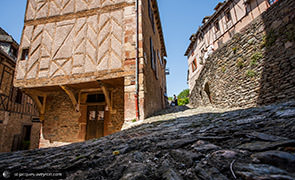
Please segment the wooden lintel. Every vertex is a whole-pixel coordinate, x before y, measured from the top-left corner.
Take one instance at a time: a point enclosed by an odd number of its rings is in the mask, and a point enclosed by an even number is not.
[[[21,90],[27,94],[35,95],[44,97],[45,96],[46,96],[50,93],[39,91],[40,90],[30,89],[23,89]]]
[[[71,100],[74,108],[75,108],[75,111],[79,112],[79,105],[75,96],[72,90],[66,86],[62,85],[59,86],[64,90]]]
[[[81,88],[80,93],[85,93],[98,92],[102,90],[101,88],[92,88],[88,89],[82,89]]]

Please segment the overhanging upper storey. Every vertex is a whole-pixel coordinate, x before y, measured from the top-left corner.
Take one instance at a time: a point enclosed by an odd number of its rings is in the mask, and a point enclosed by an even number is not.
[[[124,42],[124,38],[128,29],[135,20],[135,13],[134,8],[135,4],[135,0],[65,0],[61,1],[57,0],[28,0],[27,4],[24,27],[22,36],[15,77],[14,85],[26,88],[30,87],[47,86],[93,81],[99,79],[104,79],[120,77],[129,72],[124,71],[125,50],[130,50],[126,45],[127,43],[132,44],[132,42]]]

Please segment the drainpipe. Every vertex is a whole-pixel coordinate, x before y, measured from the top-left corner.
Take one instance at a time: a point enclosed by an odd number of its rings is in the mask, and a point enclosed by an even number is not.
[[[139,51],[138,47],[139,49],[138,43],[139,45],[139,10],[138,12],[139,6],[139,0],[136,0],[136,72],[135,76],[136,89],[135,99],[136,111],[136,119],[138,122],[139,118],[139,84],[138,80],[139,68]]]

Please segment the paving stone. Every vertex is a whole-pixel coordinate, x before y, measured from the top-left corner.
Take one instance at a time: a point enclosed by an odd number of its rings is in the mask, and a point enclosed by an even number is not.
[[[295,179],[294,169],[295,143],[295,136],[292,130],[295,119],[288,112],[292,112],[295,107],[295,101],[248,109],[228,109],[200,108],[194,109],[184,108],[180,110],[176,108],[171,108],[151,117],[131,128],[102,138],[59,147],[7,153],[0,153],[0,169],[16,172],[26,168],[36,172],[50,169],[64,172],[67,179],[102,179],[106,180],[129,179],[197,179],[213,180],[218,179],[234,179],[233,173],[239,179]],[[253,119],[254,115],[259,115],[258,119],[237,125],[237,120]],[[163,121],[168,117],[173,119]],[[200,129],[207,130],[200,133]],[[279,114],[276,112],[285,112]]]
[[[269,164],[280,168],[288,170],[292,172],[295,172],[295,155],[287,152],[279,151],[265,151],[267,152],[262,152],[251,155],[254,161],[261,163]]]

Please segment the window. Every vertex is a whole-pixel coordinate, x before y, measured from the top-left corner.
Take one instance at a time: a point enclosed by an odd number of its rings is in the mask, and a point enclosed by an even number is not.
[[[153,67],[156,77],[157,80],[158,78],[157,65],[157,57],[156,52],[157,51],[153,50],[154,56],[154,61],[153,65],[154,63],[154,69]]]
[[[163,60],[161,56],[161,54],[159,50],[157,50],[159,60],[160,60],[161,65],[163,65]]]
[[[280,0],[268,0],[269,4],[271,5],[279,1]]]
[[[152,69],[154,69],[154,55],[153,44],[151,36],[150,39],[150,60]]]
[[[86,102],[89,103],[100,103],[105,102],[105,98],[104,94],[89,94],[88,96],[87,94],[87,98]]]
[[[204,38],[204,34],[205,33],[201,32],[199,38],[199,39],[201,42]]]
[[[15,48],[11,47],[9,51],[9,55],[15,60],[16,60],[17,54],[17,50]]]
[[[192,63],[192,72],[194,72],[197,68],[197,59],[194,59]]]
[[[230,10],[226,10],[225,12],[225,16],[226,22],[228,22],[232,20],[232,19],[231,15]]]
[[[220,31],[219,21],[218,20],[214,22],[214,26],[216,31]]]
[[[28,48],[24,48],[23,50],[22,48],[21,60],[27,60],[28,58],[29,53],[29,49]]]
[[[150,58],[152,70],[155,72],[156,78],[158,78],[157,73],[157,63],[156,65],[157,61],[157,57],[156,52],[154,49],[152,39],[150,36]]]
[[[150,0],[148,0],[148,11],[150,20],[152,25],[153,31],[155,33],[154,16],[153,11],[152,9]]]
[[[21,104],[22,102],[22,95],[23,95],[20,89],[17,89],[17,95],[16,93],[15,103]]]

